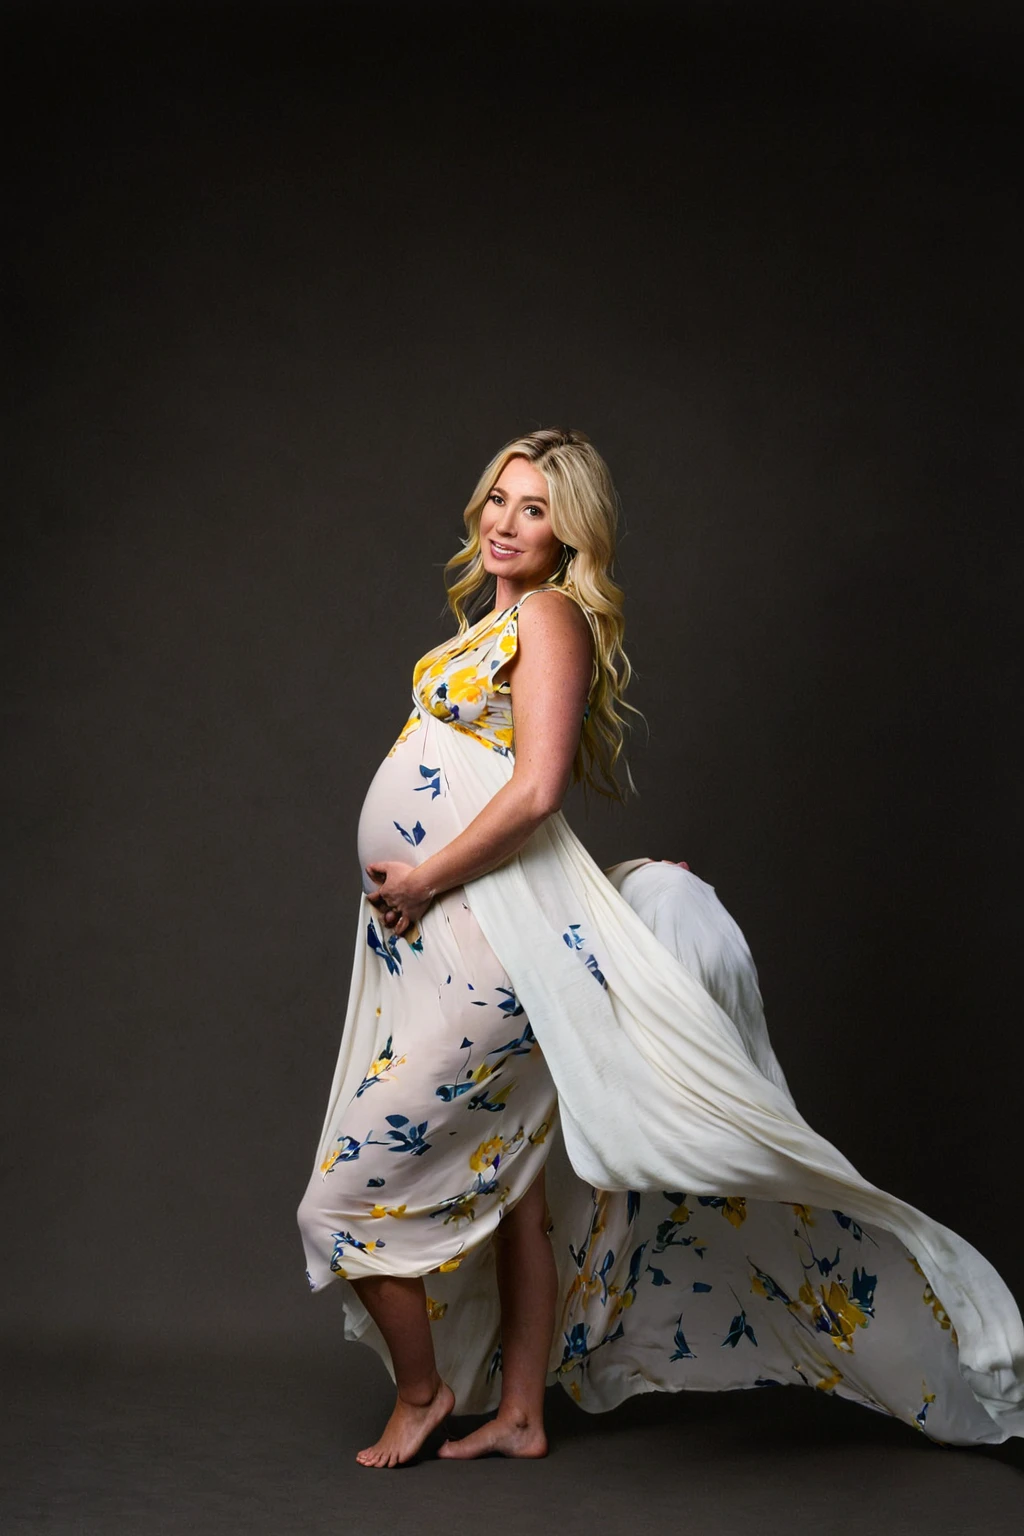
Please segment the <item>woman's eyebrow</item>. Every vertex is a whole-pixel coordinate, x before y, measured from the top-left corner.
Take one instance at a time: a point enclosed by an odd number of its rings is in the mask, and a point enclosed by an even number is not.
[[[534,496],[530,497],[523,497],[524,500],[538,502],[542,502],[547,506],[547,499],[543,496]],[[495,485],[492,489],[496,491],[507,499],[510,499],[508,493],[500,485]]]

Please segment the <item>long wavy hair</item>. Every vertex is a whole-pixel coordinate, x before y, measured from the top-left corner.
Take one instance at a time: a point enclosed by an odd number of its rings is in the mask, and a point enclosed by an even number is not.
[[[588,787],[605,797],[625,804],[628,792],[638,793],[623,752],[626,722],[619,706],[647,719],[623,698],[633,670],[624,649],[623,591],[610,574],[615,556],[619,501],[609,469],[584,432],[551,428],[532,432],[508,442],[485,467],[462,515],[467,533],[460,550],[444,566],[449,608],[458,621],[460,635],[495,605],[497,578],[484,567],[479,531],[482,511],[507,462],[516,455],[527,459],[547,481],[551,529],[564,546],[560,565],[548,581],[579,603],[588,621],[594,640],[594,662],[586,715],[572,771],[572,783],[582,782],[585,806]],[[622,755],[629,789],[624,791],[614,773]]]

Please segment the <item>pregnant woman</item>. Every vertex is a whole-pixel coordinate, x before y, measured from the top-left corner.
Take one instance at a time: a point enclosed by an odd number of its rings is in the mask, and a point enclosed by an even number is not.
[[[753,961],[741,932],[709,886],[681,865],[641,858],[600,870],[559,809],[572,781],[623,800],[616,776],[630,668],[622,647],[622,591],[612,579],[617,500],[606,464],[583,433],[544,429],[509,442],[486,467],[463,516],[468,536],[447,569],[458,633],[420,658],[412,673],[412,710],[372,781],[359,821],[362,882],[351,984],[341,1046],[311,1178],[297,1213],[311,1290],[343,1285],[347,1336],[371,1344],[397,1384],[397,1403],[378,1441],[357,1454],[364,1466],[393,1467],[410,1460],[450,1413],[497,1413],[472,1433],[439,1446],[442,1457],[545,1455],[544,1392],[556,1381],[588,1412],[603,1412],[638,1391],[807,1385],[892,1416],[943,1444],[997,1443],[1024,1432],[1024,1324],[1014,1298],[992,1265],[960,1235],[871,1183],[799,1114],[769,1039]]]

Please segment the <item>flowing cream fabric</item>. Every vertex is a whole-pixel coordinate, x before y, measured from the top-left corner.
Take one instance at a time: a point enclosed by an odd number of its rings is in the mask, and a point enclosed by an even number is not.
[[[916,1334],[919,1292],[884,1335],[879,1321],[867,1375],[857,1376],[857,1360],[846,1363],[836,1393],[915,1421],[888,1401],[880,1383],[882,1338],[896,1379],[942,1378],[944,1400],[937,1438],[954,1444],[997,1443],[1024,1432],[1024,1324],[1012,1294],[992,1264],[958,1233],[865,1179],[798,1111],[769,1039],[752,959],[742,934],[711,889],[687,871],[638,859],[602,871],[559,812],[547,819],[513,859],[463,887],[471,912],[516,988],[558,1090],[559,1124],[547,1165],[548,1202],[557,1230],[576,1232],[588,1221],[595,1232],[634,1194],[686,1192],[686,1198],[743,1197],[756,1217],[745,1237],[748,1259],[758,1232],[767,1252],[783,1233],[791,1244],[794,1208],[818,1208],[864,1225],[882,1263],[926,1279],[926,1295],[947,1331]],[[499,1321],[490,1243],[452,1275],[432,1275],[430,1289],[458,1318],[458,1347],[438,1328],[439,1366],[455,1390],[459,1413],[483,1412],[496,1405],[500,1384],[493,1364],[484,1381],[479,1363],[497,1344]],[[707,1350],[684,1380],[654,1359],[618,1369],[615,1349],[596,1350],[583,1407],[600,1412],[638,1391],[776,1384],[792,1350],[783,1335],[775,1379],[741,1363],[738,1351]],[[455,796],[458,818],[466,826],[511,776],[515,760],[422,712],[430,748]],[[349,1006],[317,1157],[325,1157],[336,1111],[353,1093],[374,1050],[366,929],[373,907],[360,899]],[[370,1343],[393,1372],[385,1344],[350,1284],[339,1280],[345,1292],[346,1337]],[[562,1298],[579,1290],[577,1249],[564,1242],[557,1248]],[[831,1385],[825,1354],[813,1351],[794,1367],[807,1385]],[[548,1382],[558,1381],[562,1339],[555,1337]],[[617,1289],[636,1302],[635,1276]],[[681,1335],[675,1361],[692,1353]]]
[[[746,1034],[657,937],[594,861],[560,812],[548,818],[514,859],[465,887],[472,911],[515,984],[558,1088],[565,1145],[575,1173],[599,1189],[644,1191],[677,1188],[699,1195],[739,1191],[749,1198],[839,1207],[860,1220],[890,1230],[913,1252],[957,1329],[962,1374],[995,1423],[997,1440],[1024,1433],[1024,1324],[1012,1294],[992,1264],[967,1240],[916,1208],[865,1180],[836,1147],[812,1129],[793,1103],[764,1029],[752,1028]],[[478,789],[477,813],[512,772],[509,760],[481,751],[454,731],[437,735],[444,768]],[[598,988],[561,939],[563,928],[581,917],[609,987]]]

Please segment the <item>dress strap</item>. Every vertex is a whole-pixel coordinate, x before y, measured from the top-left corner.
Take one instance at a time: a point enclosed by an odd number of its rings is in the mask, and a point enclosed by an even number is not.
[[[572,591],[553,583],[549,583],[528,592],[512,607],[517,614],[523,602],[535,592],[549,590],[560,591],[573,602],[583,612],[593,637],[594,653],[591,682],[588,691],[588,701],[585,708],[583,718],[585,722],[590,714],[589,698],[597,684],[599,676],[598,661],[598,642],[593,619],[589,610]]]
[[[546,584],[542,586],[531,590],[526,593],[513,605],[518,608],[530,596],[539,591],[552,590],[555,588],[550,584]]]
[[[551,590],[561,592],[575,602],[581,607],[583,606],[570,590],[553,583],[549,583],[527,592],[513,606],[519,608],[525,600],[536,592]]]

